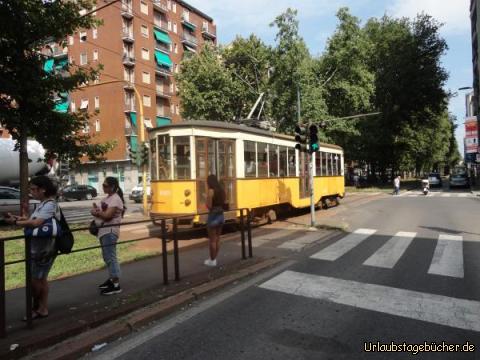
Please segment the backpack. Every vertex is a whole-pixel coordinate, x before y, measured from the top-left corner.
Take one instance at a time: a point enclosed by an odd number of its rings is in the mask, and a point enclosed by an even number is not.
[[[63,254],[67,254],[71,253],[74,243],[74,238],[72,233],[66,220],[60,207],[57,205],[60,215],[60,219],[58,222],[61,231],[58,232],[55,238],[55,246],[57,253]]]

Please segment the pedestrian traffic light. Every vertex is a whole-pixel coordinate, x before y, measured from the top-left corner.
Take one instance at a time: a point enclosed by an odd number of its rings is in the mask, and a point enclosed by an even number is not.
[[[313,153],[319,151],[318,134],[318,130],[317,125],[313,124],[309,126],[309,147],[310,153]]]
[[[137,151],[136,151],[130,146],[128,149],[129,157],[132,162],[135,163],[137,162]]]
[[[295,144],[295,149],[297,149],[301,152],[307,152],[308,150],[307,142],[308,140],[306,132],[306,128],[300,125],[295,126],[295,139],[297,142],[296,146]]]

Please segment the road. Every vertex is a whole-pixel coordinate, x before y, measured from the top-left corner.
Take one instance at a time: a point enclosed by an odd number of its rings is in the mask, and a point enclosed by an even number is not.
[[[189,310],[176,313],[159,323],[108,347],[96,356],[101,359],[331,359],[410,358],[426,344],[437,352],[425,352],[420,355],[422,359],[476,359],[480,350],[480,312],[480,222],[476,221],[480,200],[469,193],[460,191],[454,193],[439,191],[437,195],[425,197],[413,191],[397,197],[384,196],[342,212],[341,207],[335,218],[345,226],[344,219],[348,217],[347,233],[304,248],[290,257],[282,267],[199,302]],[[287,243],[296,240],[272,235],[270,241],[253,237],[258,250],[271,248],[272,242]],[[391,346],[393,341],[397,353],[374,352],[374,347]],[[438,352],[453,349],[470,350],[474,345],[476,352]]]
[[[87,200],[63,202],[59,203],[66,218],[69,223],[82,223],[89,222],[92,218],[90,212],[92,205],[95,201],[97,204],[101,201],[102,197],[98,197],[92,200]],[[127,208],[125,216],[127,217],[137,216],[141,216],[142,212],[142,204],[138,204],[132,201],[133,200],[126,199],[126,204]]]

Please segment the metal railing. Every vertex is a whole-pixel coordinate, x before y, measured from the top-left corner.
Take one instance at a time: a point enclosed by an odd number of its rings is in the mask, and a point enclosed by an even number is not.
[[[196,37],[184,31],[182,35],[182,41],[187,43],[192,44],[196,46],[198,43],[198,41]]]
[[[32,308],[32,280],[31,267],[32,258],[31,254],[32,240],[22,235],[0,238],[0,338],[4,338],[7,336],[6,325],[6,311],[5,266],[14,265],[14,264],[25,263],[25,269],[26,325],[28,329],[33,329]],[[163,280],[163,285],[168,285],[169,281],[168,255],[167,244],[170,237],[173,242],[174,272],[174,281],[180,281],[180,262],[178,242],[183,240],[179,240],[178,235],[187,231],[178,231],[179,220],[186,217],[187,215],[174,217],[161,217],[119,224],[119,227],[136,224],[151,223],[160,226],[161,232],[160,236],[162,252],[161,256],[162,260]],[[241,259],[246,260],[248,250],[248,257],[253,257],[251,224],[252,218],[250,209],[246,208],[232,209],[227,212],[240,213],[239,219],[241,242]],[[5,241],[25,240],[25,258],[23,259],[5,262]],[[102,246],[104,245],[93,246],[72,250],[71,254],[75,253],[88,251],[109,246],[113,246],[149,240],[156,236],[150,236],[137,239],[122,241],[112,245]],[[71,230],[72,233],[89,230],[89,227],[82,227]],[[198,215],[207,215],[208,212],[194,214],[188,215],[189,218]],[[171,224],[172,230],[168,231],[168,224]],[[98,227],[112,227],[112,225],[105,225]],[[63,256],[62,253],[57,256]],[[196,229],[202,229],[202,227]]]

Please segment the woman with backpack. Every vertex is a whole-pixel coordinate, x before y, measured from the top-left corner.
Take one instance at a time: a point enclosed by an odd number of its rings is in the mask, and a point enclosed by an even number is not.
[[[55,237],[32,237],[31,246],[31,254],[32,262],[31,266],[32,276],[32,292],[33,300],[32,319],[46,318],[49,314],[48,307],[48,298],[49,288],[47,278],[56,256]],[[26,228],[40,228],[46,221],[55,217],[59,221],[57,204],[55,200],[57,188],[48,176],[38,176],[31,179],[30,184],[30,193],[34,199],[40,201],[33,213],[28,218],[17,216],[8,213],[4,220],[10,224]]]
[[[119,238],[120,230],[120,224],[126,208],[124,204],[123,192],[119,185],[118,179],[114,177],[106,177],[103,183],[103,190],[107,196],[101,202],[100,208],[94,202],[91,214],[95,217],[95,221],[99,227],[97,236],[102,246],[102,255],[109,273],[109,278],[103,283],[98,286],[102,295],[111,295],[120,293],[122,291],[119,280],[120,274],[120,266],[117,258],[116,247]]]
[[[226,199],[226,193],[215,175],[212,174],[207,177],[208,194],[207,195],[207,207],[209,211],[207,222],[207,229],[209,240],[209,250],[210,258],[205,260],[204,263],[207,266],[214,267],[218,264],[216,259],[219,251],[221,231],[225,221],[224,216],[224,206]]]

